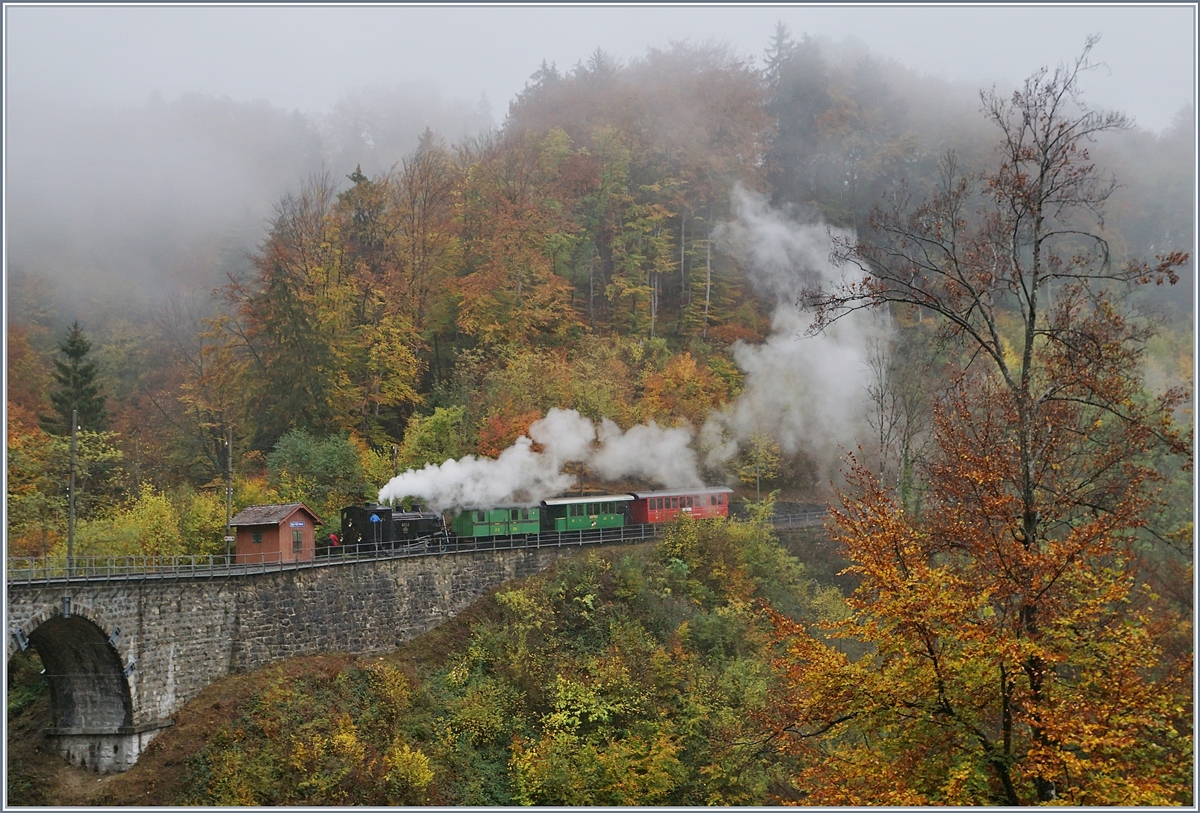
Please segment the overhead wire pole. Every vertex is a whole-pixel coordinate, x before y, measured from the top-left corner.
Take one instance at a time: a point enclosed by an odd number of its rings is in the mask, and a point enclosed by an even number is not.
[[[231,525],[233,488],[232,439],[232,427],[227,425],[226,450],[227,454],[226,467],[226,512],[225,537],[226,565],[230,565],[231,545],[233,541],[233,536],[231,532]]]
[[[77,443],[77,409],[72,409],[71,421],[70,464],[69,481],[69,503],[66,572],[69,581],[72,569],[75,528],[75,494]]]

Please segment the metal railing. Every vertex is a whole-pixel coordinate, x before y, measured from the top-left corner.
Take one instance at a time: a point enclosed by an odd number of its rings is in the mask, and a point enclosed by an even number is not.
[[[7,560],[6,580],[9,585],[74,582],[138,581],[224,578],[280,571],[339,566],[361,562],[476,552],[641,542],[658,536],[666,526],[661,523],[608,528],[483,538],[436,537],[413,544],[375,550],[346,550],[305,560],[286,560],[281,553],[263,554],[188,556],[75,556],[68,562],[67,558],[11,557]],[[779,528],[815,527],[825,522],[824,510],[803,510],[773,514],[772,523]]]
[[[823,510],[809,510],[790,513],[775,513],[772,517],[772,524],[778,528],[795,528],[818,527],[823,525],[827,516],[827,512]]]

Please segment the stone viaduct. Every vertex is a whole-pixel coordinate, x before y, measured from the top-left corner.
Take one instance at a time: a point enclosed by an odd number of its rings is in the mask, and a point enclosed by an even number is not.
[[[498,584],[541,571],[556,558],[579,551],[576,545],[565,545],[354,561],[320,560],[314,565],[254,573],[214,570],[101,580],[76,578],[24,583],[9,578],[7,585],[8,657],[31,645],[43,660],[55,719],[49,733],[61,754],[73,763],[104,773],[129,769],[153,737],[171,723],[171,714],[223,675],[252,670],[274,660],[326,651],[363,653],[389,650],[450,618]]]
[[[623,528],[544,534],[502,549],[473,549],[369,559],[319,559],[314,562],[253,568],[230,566],[125,573],[118,575],[28,576],[9,568],[6,577],[7,662],[17,651],[34,647],[44,664],[55,719],[48,733],[68,761],[103,773],[131,768],[154,735],[172,724],[171,715],[216,679],[293,656],[333,651],[359,653],[387,651],[451,618],[496,585],[541,571],[556,559],[579,551],[582,544],[638,543],[653,539],[661,526],[637,525]],[[780,514],[772,518],[777,527],[809,527],[823,523],[824,511]]]

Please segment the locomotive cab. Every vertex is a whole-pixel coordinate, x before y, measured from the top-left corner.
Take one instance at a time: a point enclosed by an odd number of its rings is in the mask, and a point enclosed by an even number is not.
[[[393,510],[385,505],[369,503],[360,506],[351,506],[341,509],[341,524],[340,547],[345,553],[372,552],[392,547],[394,541]]]

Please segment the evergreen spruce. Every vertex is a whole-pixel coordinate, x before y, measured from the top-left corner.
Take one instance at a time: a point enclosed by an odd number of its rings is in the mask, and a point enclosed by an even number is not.
[[[765,53],[763,74],[772,92],[772,99],[779,89],[783,73],[789,61],[795,57],[798,48],[787,26],[779,21]]]
[[[67,360],[55,359],[54,376],[59,388],[49,395],[55,414],[39,417],[43,429],[54,434],[69,435],[72,410],[78,410],[78,424],[80,428],[92,431],[101,431],[106,428],[107,416],[104,397],[96,381],[96,365],[86,359],[91,347],[76,320],[57,347]]]

